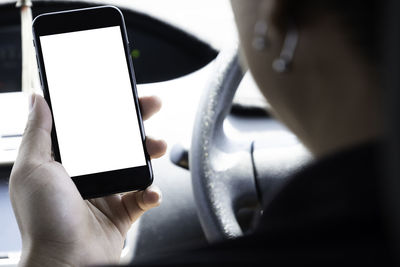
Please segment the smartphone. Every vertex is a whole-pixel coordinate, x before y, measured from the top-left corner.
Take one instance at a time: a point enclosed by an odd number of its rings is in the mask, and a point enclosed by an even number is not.
[[[103,196],[111,194],[144,189],[152,183],[153,175],[150,158],[145,145],[145,134],[141,117],[132,60],[130,56],[129,45],[123,14],[118,8],[110,6],[97,7],[43,14],[33,20],[33,37],[37,56],[39,73],[44,96],[51,110],[53,119],[52,143],[55,160],[62,164],[85,199]]]

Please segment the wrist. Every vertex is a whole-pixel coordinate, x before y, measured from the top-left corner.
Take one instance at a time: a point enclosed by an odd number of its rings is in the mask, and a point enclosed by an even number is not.
[[[45,267],[55,266],[64,267],[79,266],[81,265],[77,262],[78,258],[73,256],[73,253],[65,253],[69,250],[61,250],[54,246],[32,245],[27,249],[23,249],[22,251],[20,260],[18,266],[21,267],[34,267],[38,266]]]

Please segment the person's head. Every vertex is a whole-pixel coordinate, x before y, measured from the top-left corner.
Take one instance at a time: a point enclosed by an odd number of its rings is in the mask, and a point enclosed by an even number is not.
[[[378,81],[380,26],[382,10],[379,0],[270,0],[231,0],[240,36],[242,50],[245,56],[246,62],[262,92],[270,103],[277,117],[296,133],[315,155],[320,156],[341,148],[365,141],[381,135],[381,94]],[[287,72],[281,73],[275,70],[272,65],[275,59],[279,58],[289,31],[298,32],[298,40],[294,47],[290,48],[294,55]],[[254,44],[255,38],[263,38],[265,45],[260,47]],[[268,25],[263,36],[263,27],[256,27],[259,23]]]

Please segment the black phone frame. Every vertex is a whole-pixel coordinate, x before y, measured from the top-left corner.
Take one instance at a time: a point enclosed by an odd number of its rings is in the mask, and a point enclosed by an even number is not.
[[[48,13],[40,15],[34,19],[32,28],[33,32],[33,40],[36,51],[40,79],[45,99],[52,111],[52,107],[40,41],[40,36],[109,27],[116,26],[120,26],[127,64],[129,72],[133,95],[136,106],[136,112],[141,134],[143,148],[146,160],[146,165],[130,168],[71,177],[77,188],[84,199],[99,197],[119,193],[137,190],[143,190],[153,183],[153,172],[149,154],[146,148],[146,138],[139,104],[133,65],[129,50],[129,43],[123,15],[121,11],[116,7],[107,5],[103,6]],[[55,160],[62,163],[58,144],[56,126],[52,112],[53,125],[51,134],[53,151]]]

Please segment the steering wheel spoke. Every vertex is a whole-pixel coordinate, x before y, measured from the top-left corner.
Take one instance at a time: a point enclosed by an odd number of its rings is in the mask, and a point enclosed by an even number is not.
[[[257,197],[251,151],[251,142],[245,143],[238,143],[228,139],[223,131],[223,122],[231,108],[231,104],[237,88],[244,75],[239,63],[237,45],[220,53],[217,59],[215,75],[210,81],[208,89],[200,103],[195,123],[190,151],[189,160],[193,189],[198,210],[198,215],[207,239],[211,242],[237,237],[243,234],[236,217],[236,212],[243,203],[257,202]]]

